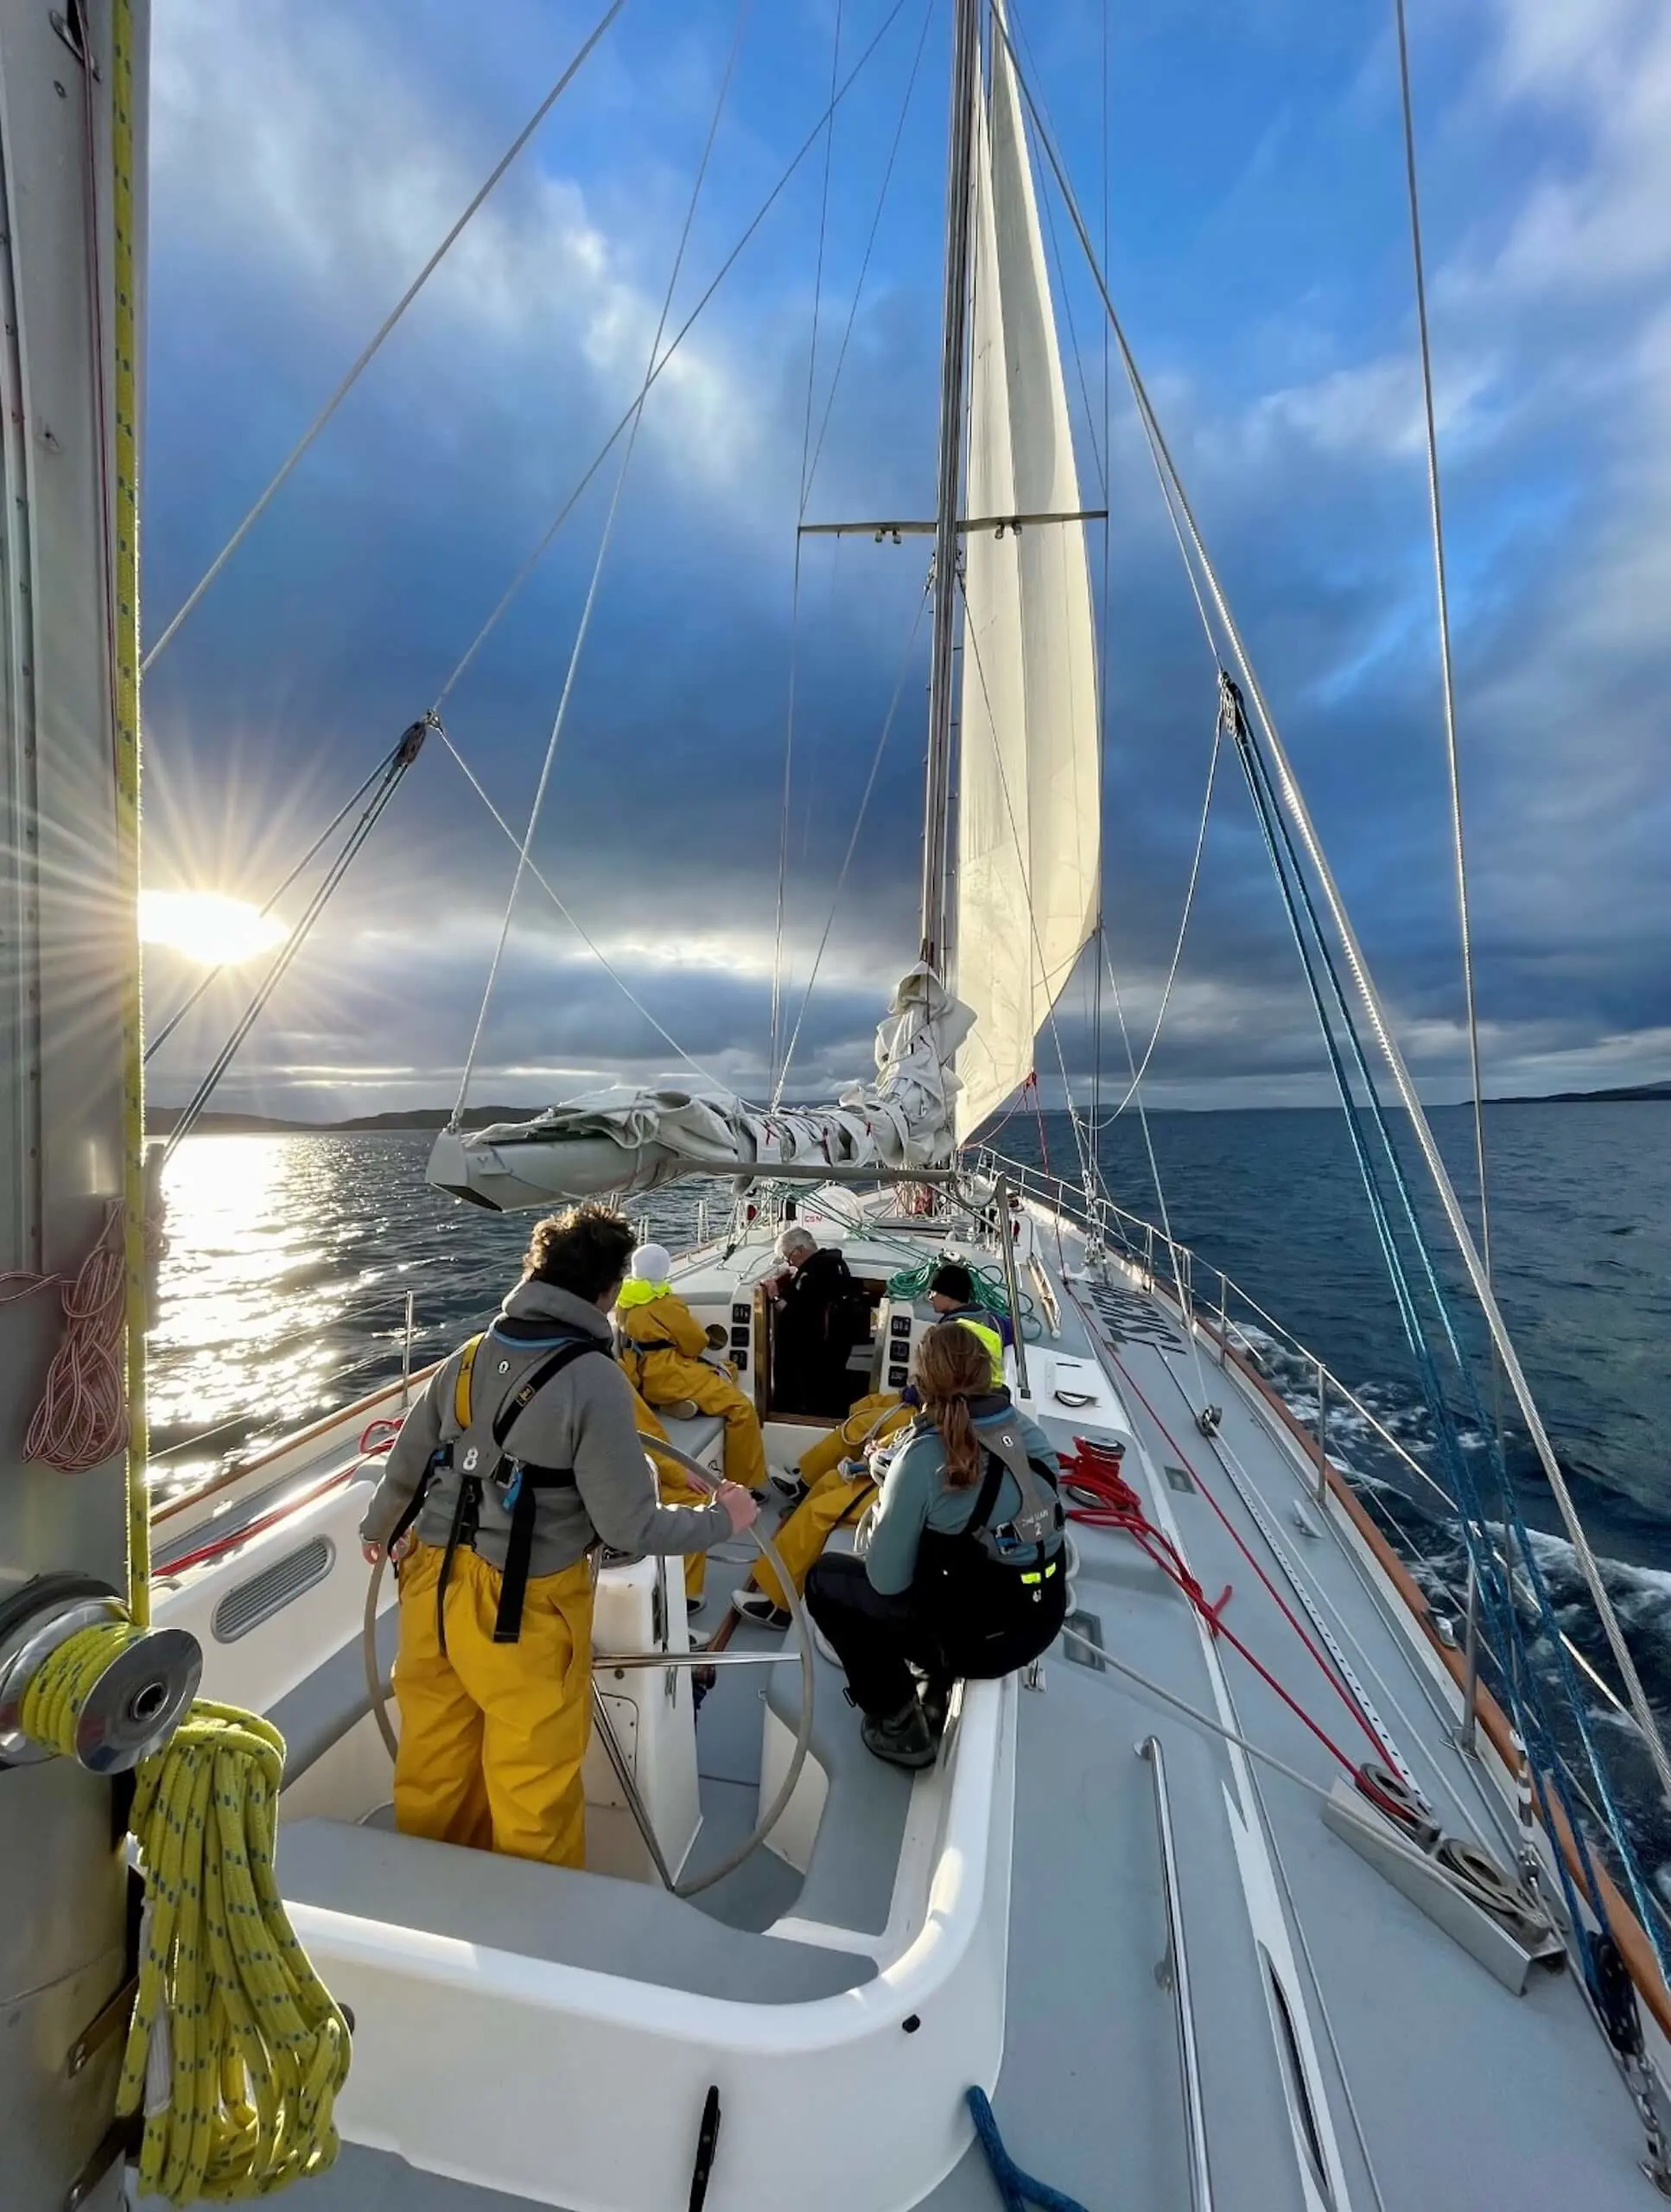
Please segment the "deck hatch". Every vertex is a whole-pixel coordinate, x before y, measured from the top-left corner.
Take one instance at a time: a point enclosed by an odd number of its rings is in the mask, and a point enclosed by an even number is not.
[[[216,1606],[212,1619],[212,1632],[218,1642],[229,1643],[251,1631],[328,1574],[334,1561],[335,1548],[329,1539],[318,1535],[235,1587]]]
[[[1096,1672],[1107,1672],[1106,1662],[1102,1656],[1104,1646],[1102,1624],[1099,1617],[1087,1609],[1080,1608],[1066,1615],[1063,1628],[1083,1642],[1076,1642],[1064,1637],[1062,1654],[1071,1662]]]
[[[1163,1471],[1166,1478],[1172,1488],[1182,1493],[1193,1493],[1197,1486],[1192,1477],[1185,1468],[1169,1464],[1164,1465]]]

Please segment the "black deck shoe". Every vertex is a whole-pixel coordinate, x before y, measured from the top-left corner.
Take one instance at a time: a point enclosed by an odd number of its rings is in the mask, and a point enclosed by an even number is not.
[[[867,1714],[862,1719],[861,1734],[865,1746],[877,1758],[911,1771],[932,1766],[937,1758],[937,1747],[918,1701],[914,1698],[893,1716],[880,1717]]]
[[[761,1590],[744,1586],[734,1591],[730,1600],[731,1609],[742,1620],[766,1628],[780,1630],[788,1628],[792,1618],[788,1611],[776,1606],[767,1593]]]

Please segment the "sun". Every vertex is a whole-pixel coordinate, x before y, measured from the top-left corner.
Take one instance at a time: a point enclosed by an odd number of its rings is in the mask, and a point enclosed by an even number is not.
[[[263,913],[251,902],[218,893],[200,891],[145,891],[140,899],[140,937],[143,944],[166,947],[207,968],[238,964],[283,943],[290,931],[276,917]]]

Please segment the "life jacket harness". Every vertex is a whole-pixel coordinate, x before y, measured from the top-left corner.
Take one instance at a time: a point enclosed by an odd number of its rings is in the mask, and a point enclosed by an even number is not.
[[[989,1319],[985,1309],[969,1307],[948,1314],[944,1319],[968,1331],[987,1350],[991,1365],[991,1374],[994,1387],[1003,1387],[1005,1370],[1005,1345],[1001,1332]]]
[[[948,1637],[983,1638],[1005,1633],[1057,1596],[1065,1573],[1064,1516],[1052,1470],[1029,1454],[1018,1424],[1007,1420],[978,1433],[986,1470],[973,1510],[963,1529],[954,1533],[924,1529],[920,1540],[912,1590],[933,1609]],[[1021,1507],[1004,1524],[991,1525],[1005,1474],[1013,1475],[1021,1492]]]
[[[574,1336],[537,1363],[502,1404],[491,1423],[492,1465],[478,1466],[480,1447],[472,1444],[459,1462],[454,1452],[473,1425],[473,1373],[483,1337],[474,1338],[464,1347],[453,1395],[456,1433],[438,1445],[413,1498],[402,1513],[390,1538],[390,1549],[416,1518],[431,1484],[444,1471],[457,1475],[457,1491],[436,1586],[437,1639],[442,1655],[447,1651],[444,1602],[454,1557],[461,1543],[474,1549],[482,1503],[489,1484],[495,1485],[511,1522],[493,1635],[496,1644],[518,1642],[531,1564],[538,1493],[576,1487],[574,1469],[537,1466],[505,1454],[504,1447],[514,1424],[543,1389],[576,1360],[589,1354],[607,1355],[607,1347],[589,1336]]]
[[[629,1369],[635,1388],[644,1396],[643,1378],[646,1357],[652,1352],[664,1351],[678,1353],[681,1348],[670,1338],[640,1339],[633,1338],[619,1326],[615,1332],[616,1354],[620,1364]]]

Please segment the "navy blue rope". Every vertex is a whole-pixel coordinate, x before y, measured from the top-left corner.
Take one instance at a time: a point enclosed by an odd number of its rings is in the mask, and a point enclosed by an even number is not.
[[[1026,2173],[1010,2157],[1002,2141],[989,2101],[979,2088],[971,2086],[965,2094],[981,2145],[1004,2205],[1004,2212],[1026,2212],[1028,2205],[1039,2208],[1039,2212],[1085,2212],[1085,2208],[1065,2194]]]

